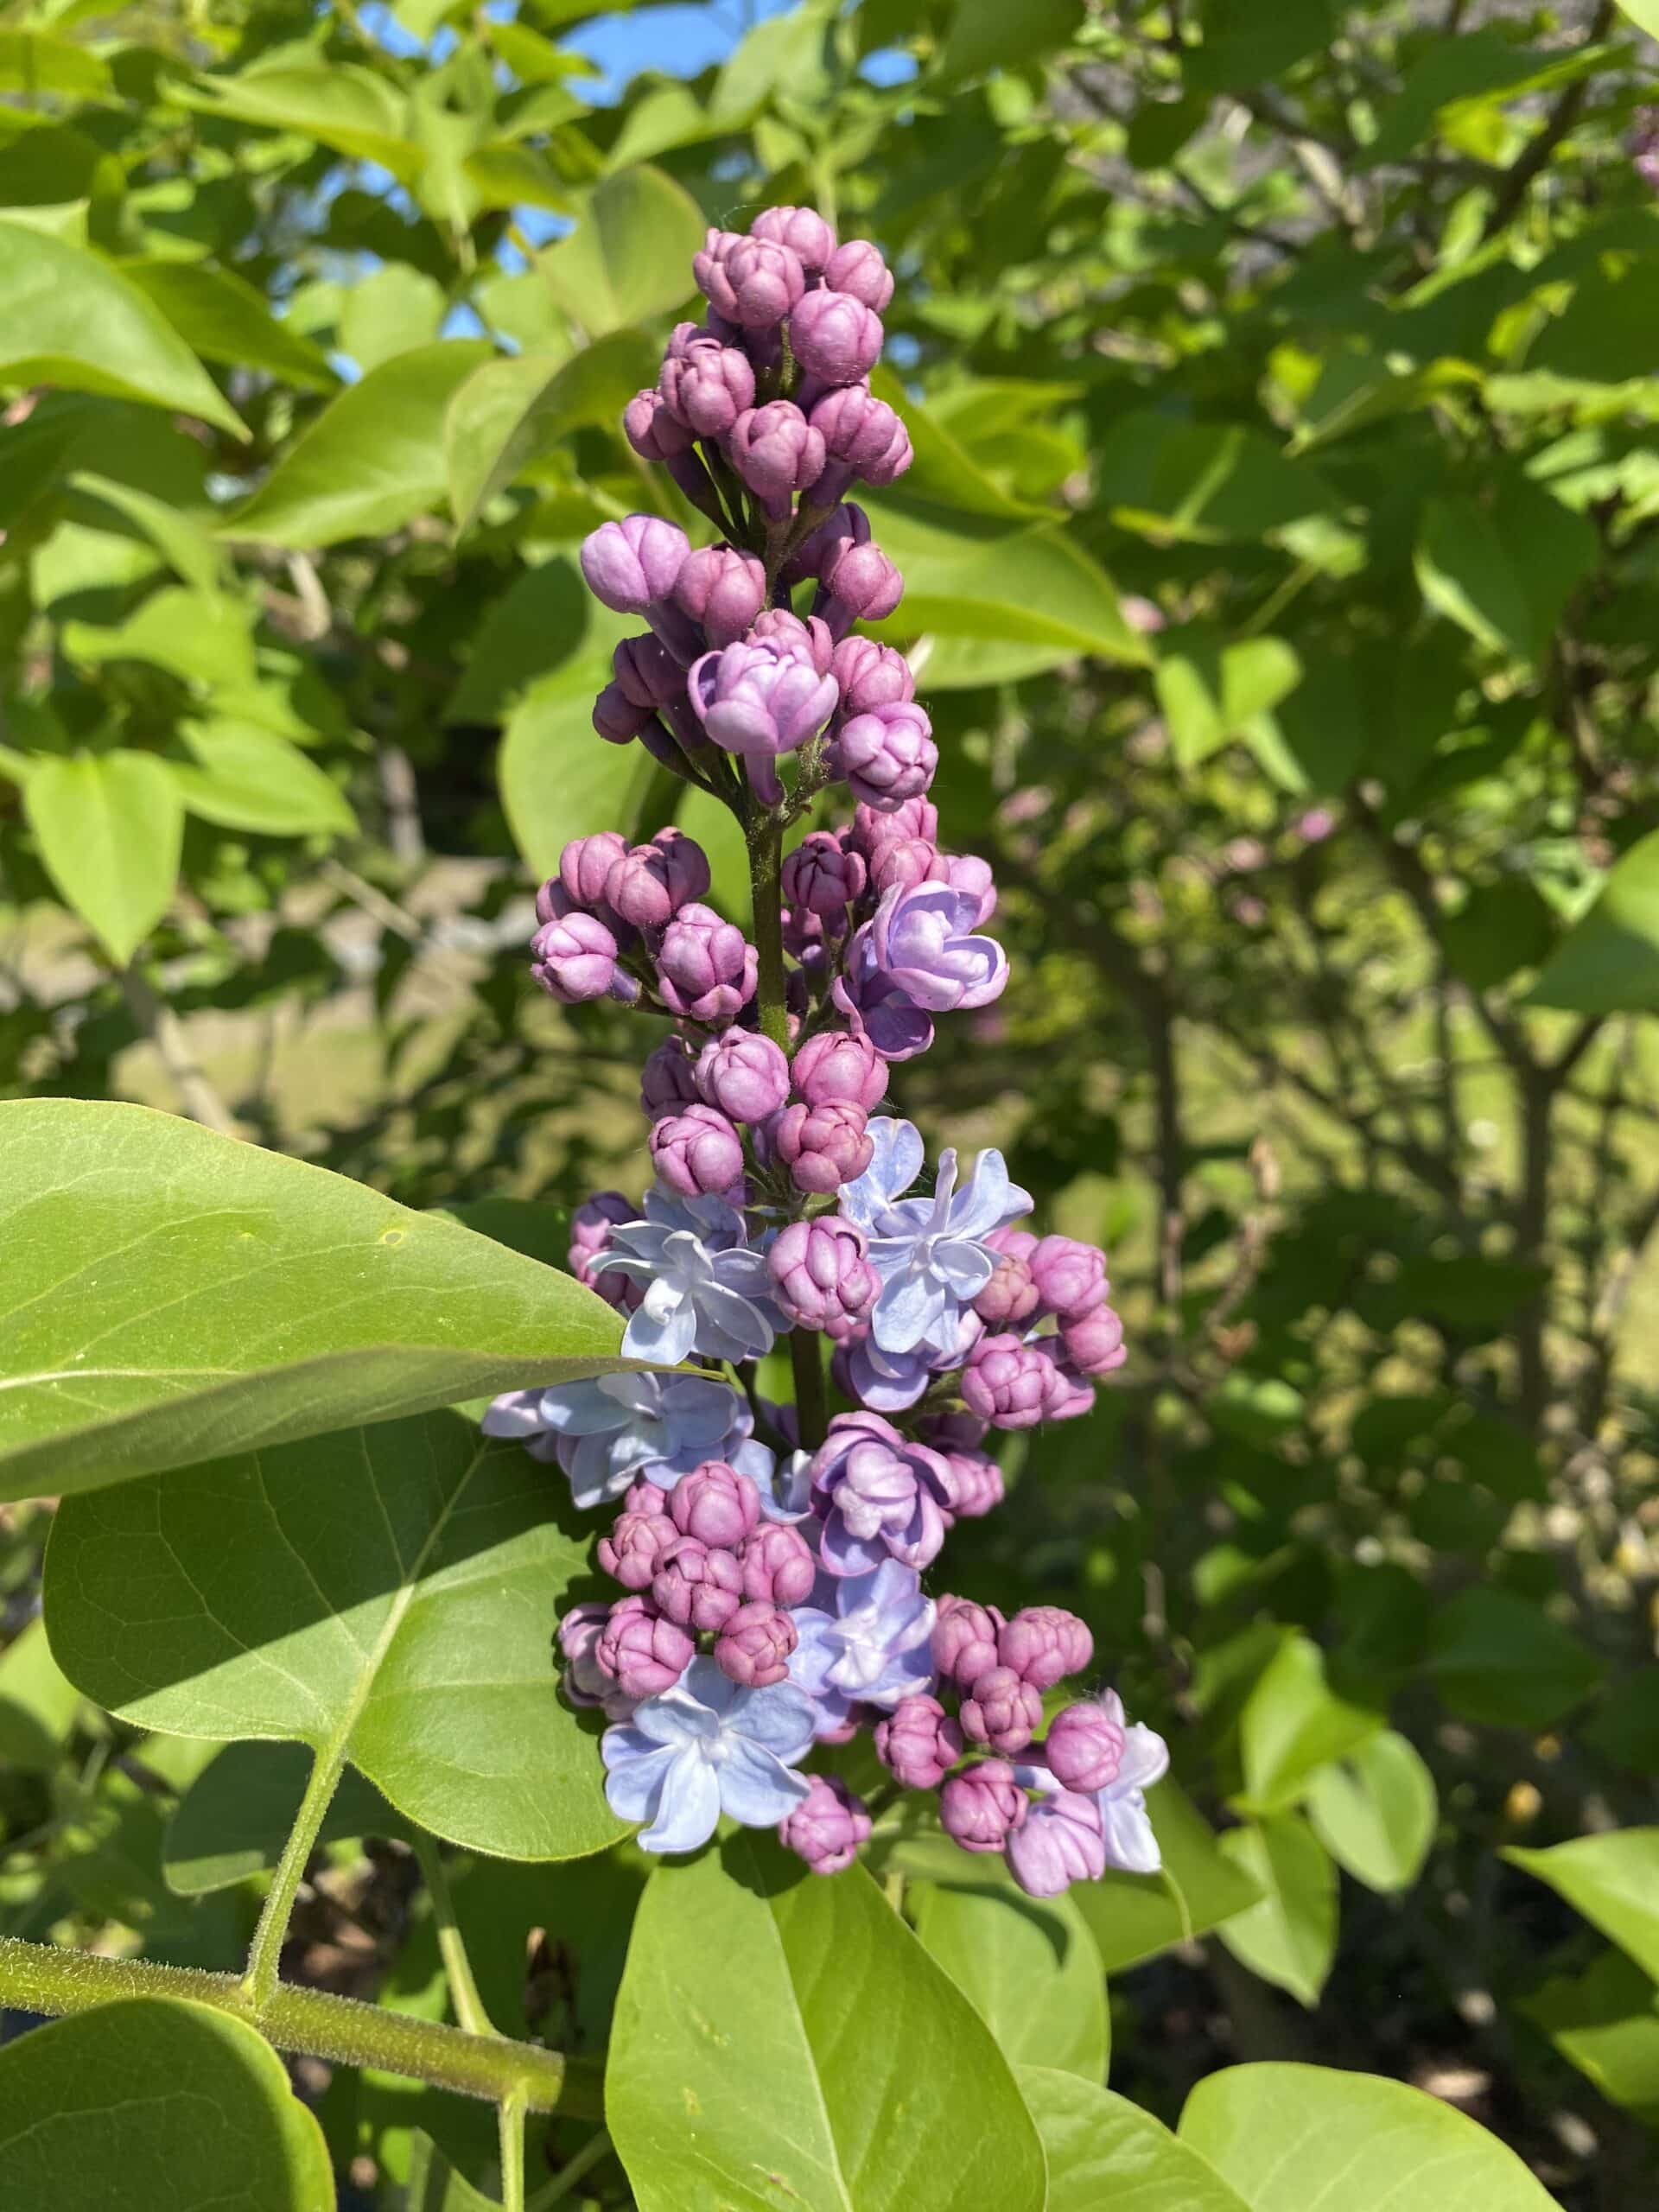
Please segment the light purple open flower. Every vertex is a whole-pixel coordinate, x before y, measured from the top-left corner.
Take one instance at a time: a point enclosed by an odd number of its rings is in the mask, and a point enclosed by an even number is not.
[[[702,655],[692,666],[687,681],[690,702],[711,741],[742,759],[757,794],[770,804],[782,796],[773,762],[779,755],[795,749],[823,729],[840,696],[834,677],[818,671],[806,652],[791,645],[745,640]]]
[[[637,1476],[644,1476],[666,1491],[706,1460],[734,1461],[751,1433],[752,1416],[739,1392],[710,1376],[621,1373],[550,1388],[510,1392],[496,1399],[482,1419],[485,1434],[520,1439],[535,1458],[556,1460],[569,1478],[575,1503],[584,1510],[622,1496]]]
[[[941,1153],[933,1198],[902,1197],[921,1171],[925,1148],[913,1123],[882,1116],[868,1125],[876,1149],[868,1169],[841,1192],[841,1211],[869,1235],[869,1259],[883,1285],[870,1319],[872,1341],[885,1353],[902,1356],[926,1344],[954,1345],[962,1313],[989,1281],[999,1257],[984,1240],[1033,1208],[1030,1195],[1012,1183],[1001,1152],[989,1147],[980,1154],[966,1182],[957,1189],[957,1158],[950,1147]]]
[[[927,1049],[932,1041],[934,1014],[984,1007],[1000,996],[1008,978],[1007,955],[993,938],[975,933],[982,900],[971,891],[944,883],[925,881],[887,891],[873,918],[857,931],[849,943],[842,975],[834,985],[834,1003],[886,1059],[904,1061]]]
[[[621,1350],[627,1357],[675,1366],[694,1351],[732,1362],[763,1357],[789,1325],[772,1300],[764,1253],[749,1249],[743,1216],[720,1197],[679,1198],[656,1185],[645,1196],[645,1219],[616,1226],[608,1249],[592,1263],[594,1272],[610,1269],[645,1287],[642,1302],[629,1319]]]
[[[825,1441],[813,1458],[813,1486],[823,1521],[819,1544],[820,1560],[830,1574],[855,1578],[874,1570],[889,1557],[914,1570],[927,1567],[941,1549],[954,1497],[950,1469],[941,1453],[906,1439],[880,1414],[861,1411],[833,1416]]]
[[[642,1848],[657,1853],[693,1852],[709,1840],[722,1813],[747,1827],[774,1827],[807,1800],[810,1784],[792,1769],[812,1745],[816,1715],[809,1696],[788,1681],[758,1689],[731,1681],[709,1656],[693,1659],[678,1684],[639,1706],[631,1723],[607,1729],[601,1740],[607,1802],[620,1819],[647,1823],[637,1839]]]
[[[845,1725],[855,1703],[893,1708],[903,1699],[931,1689],[935,1676],[930,1642],[935,1614],[934,1603],[922,1593],[917,1571],[889,1560],[873,1573],[820,1586],[830,1610],[810,1606],[797,1608],[793,1616],[799,1640],[790,1663],[791,1679],[811,1697],[817,1709],[817,1731],[823,1737],[836,1735]]]
[[[918,1402],[933,1376],[962,1367],[984,1334],[984,1324],[972,1309],[964,1307],[944,1315],[937,1331],[928,1332],[914,1348],[898,1353],[887,1351],[868,1333],[836,1354],[838,1380],[861,1403],[876,1412],[889,1414],[906,1409]]]

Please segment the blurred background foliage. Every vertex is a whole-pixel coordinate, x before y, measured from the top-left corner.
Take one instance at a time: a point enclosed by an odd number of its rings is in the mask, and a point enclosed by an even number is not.
[[[901,275],[887,329],[918,463],[870,508],[909,589],[883,632],[915,652],[941,744],[944,836],[995,863],[1014,985],[899,1080],[903,1110],[965,1142],[1000,1141],[1055,1225],[1107,1243],[1133,1353],[1096,1416],[1016,1446],[1009,1509],[957,1532],[953,1579],[982,1598],[1075,1604],[1132,1707],[1173,1737],[1178,1783],[1160,1821],[1179,1896],[1120,1879],[1086,1901],[1113,1996],[1113,2084],[1163,2113],[1228,2058],[1304,2056],[1398,2075],[1460,2103],[1516,2145],[1567,2208],[1634,2207],[1659,2180],[1659,1497],[1654,1493],[1659,1256],[1659,731],[1656,726],[1659,208],[1630,149],[1656,51],[1611,4],[1312,0],[814,0],[594,10],[578,0],[341,5],[36,0],[0,27],[0,1081],[8,1091],[140,1097],[337,1167],[420,1206],[643,1184],[638,1029],[613,1009],[557,1010],[528,981],[529,893],[571,835],[662,823],[683,793],[587,719],[618,625],[582,593],[573,550],[597,522],[659,499],[617,429],[680,313],[703,226],[797,200],[879,241]],[[227,1853],[210,1815],[255,1786],[177,1741],[134,1738],[75,1700],[33,1619],[47,1505],[0,1515],[0,1926],[227,1965],[256,1906],[260,1852]],[[626,1853],[569,1869],[475,1867],[457,1893],[500,2012],[576,2047],[602,2042],[638,1879]],[[435,1940],[399,1844],[340,1833],[309,1891],[296,1972],[418,2009],[442,2004]],[[314,2072],[342,2174],[385,2204],[427,2158],[404,2084]],[[487,2178],[488,2116],[429,2095],[420,2114],[463,2170]],[[733,836],[692,803],[724,899],[744,911]],[[581,2186],[626,2201],[602,2164]]]

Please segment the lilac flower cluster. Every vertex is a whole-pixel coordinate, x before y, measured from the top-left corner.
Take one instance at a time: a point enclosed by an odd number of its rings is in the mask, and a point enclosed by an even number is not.
[[[874,246],[837,238],[810,209],[772,208],[745,235],[712,231],[694,266],[709,311],[671,339],[658,386],[629,404],[626,434],[721,534],[695,551],[679,524],[652,513],[604,524],[585,543],[582,565],[597,597],[647,626],[620,645],[594,723],[726,803],[743,825],[755,896],[753,942],[712,906],[706,855],[676,829],[635,845],[613,831],[574,839],[538,895],[533,974],[563,1003],[607,998],[666,1020],[640,1083],[655,1181],[640,1205],[602,1192],[574,1217],[570,1268],[626,1318],[623,1351],[653,1370],[503,1397],[484,1423],[563,1467],[579,1507],[610,1510],[596,1557],[620,1594],[568,1611],[558,1629],[567,1700],[603,1711],[607,1796],[652,1851],[696,1849],[721,1819],[770,1826],[818,1873],[849,1865],[883,1811],[802,1761],[868,1728],[891,1787],[936,1793],[939,1824],[968,1851],[998,1851],[1032,1894],[1158,1860],[1141,1794],[1162,1770],[1163,1747],[1110,1694],[1063,1706],[1042,1735],[1046,1699],[1092,1664],[1090,1632],[1071,1613],[1039,1605],[1009,1618],[924,1586],[955,1521],[993,1511],[1003,1495],[990,1434],[1084,1414],[1125,1349],[1099,1249],[1020,1227],[1033,1205],[991,1148],[965,1170],[946,1149],[924,1191],[921,1135],[881,1106],[894,1068],[929,1048],[938,1017],[990,1004],[1007,982],[988,865],[942,849],[930,791],[938,750],[904,656],[854,626],[893,613],[903,587],[849,488],[890,484],[912,460],[903,423],[870,385],[893,281]],[[787,1339],[798,1402],[777,1407],[759,1395],[757,1363]],[[841,785],[841,825],[789,835],[820,796]]]

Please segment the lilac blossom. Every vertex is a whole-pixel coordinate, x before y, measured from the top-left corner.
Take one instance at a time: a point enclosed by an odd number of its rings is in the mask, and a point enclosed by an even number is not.
[[[512,1392],[496,1399],[482,1419],[485,1434],[518,1438],[538,1459],[556,1459],[569,1478],[575,1503],[584,1510],[621,1497],[637,1476],[646,1476],[666,1490],[709,1459],[729,1459],[751,1433],[752,1417],[741,1395],[723,1382],[703,1376],[620,1373],[550,1388]]]
[[[630,1318],[621,1348],[625,1357],[675,1367],[694,1351],[733,1362],[763,1357],[788,1324],[773,1301],[764,1253],[749,1249],[744,1217],[721,1197],[682,1198],[657,1186],[646,1194],[645,1219],[616,1226],[608,1249],[591,1263],[595,1272],[613,1270],[645,1287],[640,1305]]]
[[[1156,1874],[1162,1866],[1160,1848],[1146,1808],[1145,1793],[1168,1771],[1168,1749],[1163,1738],[1144,1724],[1126,1725],[1122,1703],[1116,1692],[1108,1690],[1096,1702],[1107,1720],[1123,1733],[1123,1750],[1116,1774],[1106,1786],[1092,1793],[1067,1792],[1046,1764],[1023,1764],[1015,1769],[1023,1787],[1039,1792],[1039,1801],[1055,1796],[1084,1796],[1084,1802],[1093,1805],[1100,1820],[1105,1864],[1128,1873]]]
[[[911,1059],[931,1045],[934,1014],[984,1007],[1000,997],[1007,980],[1007,957],[995,940],[974,933],[982,902],[972,892],[926,881],[910,888],[897,887],[885,894],[874,916],[855,933],[833,995],[836,1007],[886,1059]]]
[[[760,1688],[743,1688],[727,1678],[711,1657],[695,1658],[676,1687],[640,1704],[630,1723],[607,1730],[601,1740],[607,1801],[620,1818],[645,1824],[637,1840],[643,1849],[658,1853],[696,1851],[712,1836],[721,1813],[747,1827],[772,1827],[786,1819],[811,1793],[807,1779],[792,1770],[813,1743],[814,1714],[810,1700],[790,1681]]]
[[[935,1677],[930,1641],[935,1614],[933,1602],[922,1592],[917,1571],[889,1559],[872,1573],[824,1585],[823,1606],[798,1606],[794,1616],[799,1641],[791,1661],[791,1679],[810,1695],[817,1707],[816,1732],[824,1738],[839,1732],[858,1704],[892,1709],[906,1698],[931,1691]]]
[[[856,1577],[876,1568],[887,1556],[918,1570],[936,1558],[944,1539],[951,1496],[949,1464],[931,1448],[910,1441],[880,1414],[861,1411],[835,1415],[813,1463],[813,1486],[823,1520],[819,1556],[830,1574]]]
[[[825,1876],[833,1875],[852,1864],[860,1846],[868,1839],[873,1826],[870,1816],[861,1800],[837,1777],[810,1777],[810,1796],[779,1825],[779,1840],[804,1861],[812,1874]]]

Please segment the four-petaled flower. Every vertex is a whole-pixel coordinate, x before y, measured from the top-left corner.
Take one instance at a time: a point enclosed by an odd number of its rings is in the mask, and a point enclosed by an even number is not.
[[[721,1197],[678,1198],[656,1185],[645,1195],[644,1220],[616,1225],[608,1247],[590,1263],[594,1273],[610,1269],[645,1287],[643,1300],[628,1321],[621,1348],[626,1356],[665,1366],[676,1366],[693,1352],[735,1362],[763,1357],[789,1325],[770,1296],[772,1287],[763,1251],[750,1249],[743,1215]]]
[[[811,1785],[793,1769],[813,1744],[816,1714],[810,1697],[789,1681],[759,1689],[739,1687],[707,1656],[693,1659],[678,1684],[639,1705],[630,1723],[607,1729],[601,1739],[607,1802],[620,1818],[648,1824],[636,1840],[648,1852],[673,1853],[695,1851],[710,1838],[722,1813],[747,1827],[775,1827],[808,1798]]]
[[[825,1606],[798,1607],[794,1615],[799,1638],[790,1664],[791,1680],[811,1697],[817,1709],[817,1732],[826,1737],[840,1732],[855,1703],[892,1708],[904,1698],[931,1690],[935,1678],[930,1641],[937,1608],[922,1592],[917,1571],[889,1560],[873,1573],[820,1586]]]
[[[1123,1706],[1116,1691],[1109,1689],[1096,1700],[1109,1720],[1123,1732],[1124,1748],[1115,1779],[1097,1792],[1080,1793],[1065,1791],[1046,1765],[1017,1765],[1015,1773],[1023,1786],[1039,1791],[1043,1797],[1080,1797],[1098,1814],[1106,1866],[1135,1874],[1156,1874],[1161,1868],[1160,1849],[1146,1808],[1145,1794],[1168,1770],[1169,1755],[1166,1741],[1145,1724],[1126,1725]]]
[[[575,1503],[585,1510],[622,1495],[637,1476],[645,1476],[665,1491],[706,1460],[732,1461],[747,1447],[753,1418],[740,1395],[728,1384],[706,1376],[621,1373],[564,1385],[507,1393],[495,1400],[482,1419],[486,1434],[519,1438],[539,1459],[556,1457],[569,1478]]]

